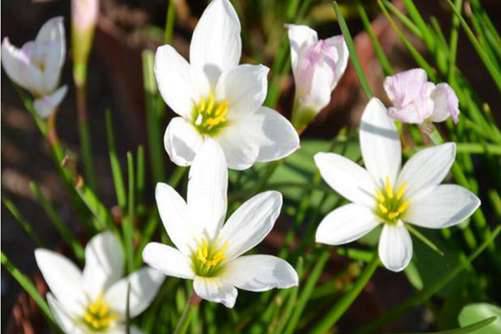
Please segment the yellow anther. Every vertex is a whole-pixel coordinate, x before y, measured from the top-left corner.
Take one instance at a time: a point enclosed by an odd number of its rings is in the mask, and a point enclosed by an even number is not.
[[[389,199],[393,198],[393,190],[390,178],[388,177],[386,177],[385,182],[385,190],[386,194]]]
[[[382,191],[378,190],[377,192],[376,190],[376,200],[379,202],[384,202],[385,199],[383,194]]]
[[[207,135],[214,135],[228,123],[228,119],[227,116],[229,108],[229,103],[225,100],[218,101],[212,93],[205,97],[201,98],[198,103],[194,106],[193,110],[192,119],[193,125],[197,128],[200,133]]]
[[[399,200],[402,199],[403,195],[404,195],[406,190],[408,186],[409,185],[405,182],[403,182],[399,187],[397,191],[396,197],[398,201]]]
[[[380,211],[384,214],[387,214],[388,213],[388,209],[385,207],[383,203],[379,203],[381,204],[378,204],[378,207]]]
[[[111,310],[105,300],[100,296],[97,299],[88,305],[81,319],[83,323],[93,331],[102,331],[108,329],[113,321],[117,319],[117,315],[113,312]]]
[[[403,214],[407,210],[409,206],[409,202],[407,201],[405,201],[401,203],[399,208],[398,211],[399,214]]]
[[[202,239],[198,244],[197,248],[192,257],[193,269],[198,276],[209,277],[215,276],[218,273],[226,258],[227,242],[221,246],[218,245],[217,242],[213,243],[206,239]]]

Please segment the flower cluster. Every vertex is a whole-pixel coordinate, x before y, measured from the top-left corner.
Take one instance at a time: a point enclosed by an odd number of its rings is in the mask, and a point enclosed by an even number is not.
[[[239,18],[229,0],[213,0],[204,11],[193,33],[190,47],[189,64],[170,44],[157,48],[154,68],[159,91],[166,104],[177,114],[167,126],[164,137],[165,150],[172,161],[179,166],[190,166],[186,200],[170,185],[157,183],[155,193],[157,209],[172,246],[156,242],[148,242],[142,251],[142,260],[149,265],[124,277],[124,256],[120,240],[113,232],[101,232],[90,240],[85,249],[85,265],[82,271],[68,259],[50,250],[40,249],[35,250],[36,262],[50,290],[47,300],[54,319],[65,333],[125,333],[129,318],[137,317],[151,304],[166,276],[192,280],[195,293],[202,299],[234,307],[239,289],[258,292],[278,288],[288,288],[299,285],[298,273],[286,260],[270,255],[246,255],[271,232],[282,208],[282,194],[276,191],[261,192],[248,199],[227,218],[229,170],[246,170],[258,162],[269,162],[287,157],[300,147],[299,134],[331,99],[331,94],[347,68],[348,50],[342,35],[320,40],[316,32],[307,26],[287,25],[291,51],[291,61],[296,90],[292,124],[278,112],[263,105],[267,92],[268,67],[261,65],[239,64],[242,51]],[[450,227],[468,218],[480,206],[480,201],[471,191],[456,185],[442,184],[455,160],[456,145],[452,142],[421,149],[402,166],[402,146],[394,119],[410,123],[443,122],[449,117],[458,122],[458,100],[450,85],[430,83],[423,69],[414,69],[386,78],[384,87],[392,105],[388,110],[378,98],[371,98],[362,115],[359,133],[360,150],[365,168],[339,154],[318,152],[313,160],[328,186],[350,202],[335,209],[323,218],[316,231],[316,243],[342,245],[356,240],[380,227],[379,257],[385,268],[397,272],[407,267],[413,255],[410,225],[435,229]],[[42,27],[36,39],[17,49],[5,38],[2,45],[4,70],[13,81],[33,95],[35,109],[42,118],[52,114],[65,95],[66,86],[57,89],[66,51],[62,18],[53,18]],[[92,35],[98,9],[97,1],[84,1],[73,8],[75,16],[74,31]],[[91,40],[86,41],[81,63],[86,63]],[[133,325],[129,332],[140,333]]]

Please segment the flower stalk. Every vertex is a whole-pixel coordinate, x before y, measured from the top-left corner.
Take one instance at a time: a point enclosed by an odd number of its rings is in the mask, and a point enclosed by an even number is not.
[[[185,305],[183,311],[174,331],[174,334],[182,334],[186,333],[193,315],[196,310],[201,302],[201,298],[197,296],[193,290],[190,296]]]

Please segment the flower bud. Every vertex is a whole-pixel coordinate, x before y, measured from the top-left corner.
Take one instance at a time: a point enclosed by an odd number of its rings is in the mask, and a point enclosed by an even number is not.
[[[422,69],[416,68],[387,77],[384,82],[384,88],[393,106],[389,108],[389,115],[393,118],[406,123],[422,124],[426,121],[438,122],[442,122],[451,117],[456,124],[459,116],[458,100],[452,88],[447,83],[441,83],[436,85],[431,82],[427,81],[426,72]]]
[[[86,68],[89,54],[92,44],[95,27],[99,11],[99,0],[72,0],[72,48],[74,65],[73,72],[76,85],[79,86],[84,84],[86,80]]]
[[[287,25],[291,49],[291,58],[292,68],[296,86],[295,109],[293,112],[293,122],[297,129],[303,129],[316,115],[323,108],[330,102],[332,92],[342,76],[346,68],[348,60],[348,50],[345,42],[343,36],[336,36],[323,40],[319,40],[316,32],[307,26],[295,25]]]

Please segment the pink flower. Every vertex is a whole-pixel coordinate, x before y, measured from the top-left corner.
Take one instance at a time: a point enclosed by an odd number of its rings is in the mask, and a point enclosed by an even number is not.
[[[89,30],[94,28],[98,16],[99,8],[99,0],[72,0],[72,23],[74,28],[80,32],[85,32]]]
[[[316,31],[306,26],[298,25],[287,25],[289,38],[291,47],[291,56],[292,68],[296,86],[296,99],[303,109],[309,109],[316,114],[330,102],[331,94],[345,71],[348,60],[348,50],[345,42],[343,36],[336,36],[323,40],[319,40]]]
[[[387,77],[384,82],[384,88],[393,105],[389,110],[389,115],[393,118],[406,123],[411,123],[420,124],[427,120],[434,122],[444,122],[448,117],[452,117],[453,121],[457,124],[459,114],[458,99],[451,87],[446,83],[441,83],[437,85],[427,80],[426,72],[422,69],[416,68]]]

